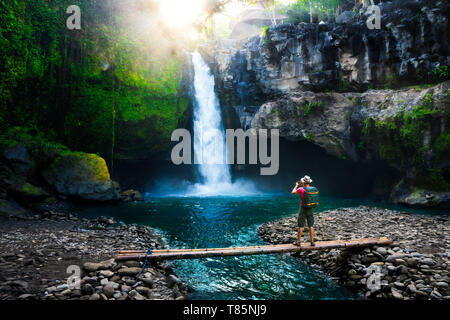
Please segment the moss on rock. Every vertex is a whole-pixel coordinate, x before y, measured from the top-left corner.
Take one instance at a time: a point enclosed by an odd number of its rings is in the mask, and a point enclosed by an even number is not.
[[[433,145],[433,149],[434,149],[438,157],[444,159],[444,157],[448,157],[450,154],[450,133],[446,132],[442,132],[439,136],[435,141]]]
[[[19,192],[24,196],[26,197],[33,198],[39,198],[48,195],[43,189],[35,186],[27,182],[25,182],[25,183],[18,187],[17,190]]]
[[[365,120],[362,130],[360,145],[362,145],[373,154],[393,167],[405,172],[409,170],[414,173],[409,178],[416,186],[430,190],[442,191],[449,189],[449,182],[445,180],[443,169],[439,167],[439,161],[444,154],[448,154],[449,146],[449,134],[442,131],[438,137],[432,135],[432,128],[437,126],[433,124],[440,119],[448,118],[444,109],[434,105],[433,93],[426,93],[418,106],[407,109],[402,109],[391,117],[381,119],[377,116],[368,116]]]
[[[60,193],[70,196],[76,196],[85,199],[104,201],[113,200],[117,200],[120,196],[116,187],[110,178],[108,168],[104,159],[97,155],[78,152],[65,151],[59,156],[55,160],[51,166],[43,172],[44,179]]]

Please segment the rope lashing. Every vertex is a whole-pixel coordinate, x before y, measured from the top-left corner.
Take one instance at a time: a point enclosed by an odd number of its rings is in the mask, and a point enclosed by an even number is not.
[[[148,255],[150,255],[152,254],[152,250],[149,248],[146,253],[142,267],[135,280],[134,284],[131,286],[134,287],[137,283],[138,281],[140,276],[144,270],[146,268],[148,259],[147,260]]]

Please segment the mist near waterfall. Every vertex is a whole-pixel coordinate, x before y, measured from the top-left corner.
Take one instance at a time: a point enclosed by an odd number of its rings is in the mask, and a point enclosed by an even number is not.
[[[261,193],[252,181],[245,179],[232,180],[230,165],[226,164],[227,153],[225,139],[225,131],[218,99],[214,89],[214,77],[206,63],[198,52],[195,52],[191,55],[194,72],[193,86],[194,92],[194,99],[193,103],[194,107],[193,119],[194,143],[194,158],[200,162],[196,167],[198,182],[193,183],[186,181],[177,181],[163,180],[159,182],[151,194],[170,196],[234,196],[257,195]],[[220,133],[219,135],[210,133]]]
[[[186,180],[180,180],[167,178],[159,180],[157,182],[145,196],[156,197],[222,197],[220,196],[229,197],[234,197],[253,196],[266,195],[269,194],[256,187],[258,186],[253,181],[240,178],[232,182],[218,183],[215,185],[208,185],[201,183],[196,183]]]

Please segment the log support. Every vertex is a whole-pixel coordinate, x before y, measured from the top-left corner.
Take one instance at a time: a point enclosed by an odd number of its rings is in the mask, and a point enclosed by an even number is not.
[[[378,245],[389,245],[393,242],[384,236],[379,238],[369,238],[349,240],[319,241],[315,242],[315,246],[312,246],[308,243],[303,243],[300,247],[293,244],[286,244],[268,245],[241,247],[221,248],[187,249],[175,249],[153,250],[151,255],[147,255],[148,260],[184,259],[206,258],[211,257],[237,256],[263,254],[287,253],[294,252],[316,250],[324,250],[337,248],[360,247]],[[121,250],[115,258],[116,261],[135,260],[142,260],[146,258],[146,250]]]

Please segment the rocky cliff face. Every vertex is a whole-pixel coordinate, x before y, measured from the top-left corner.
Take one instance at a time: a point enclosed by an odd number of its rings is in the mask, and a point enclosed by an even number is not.
[[[280,130],[280,136],[290,140],[307,140],[339,158],[365,162],[382,161],[394,168],[403,178],[395,183],[391,181],[382,187],[391,189],[390,196],[391,201],[415,205],[449,207],[449,123],[450,108],[448,68],[450,64],[448,19],[450,10],[450,4],[442,1],[395,1],[382,3],[382,29],[368,30],[365,15],[353,15],[336,23],[281,25],[268,29],[266,35],[239,42],[206,43],[202,52],[216,74],[218,95],[229,123],[246,128],[275,128]]]
[[[341,94],[337,93],[316,93],[309,91],[296,91],[290,93],[275,100],[264,103],[255,114],[250,123],[251,128],[264,129],[280,129],[280,136],[290,140],[307,140],[325,149],[330,154],[340,158],[349,157],[356,160],[357,156],[350,138],[350,128],[348,119],[353,107],[352,101]]]
[[[229,42],[218,45],[208,45],[204,53],[211,56],[209,61],[215,61],[219,87],[227,93],[234,94],[226,90],[234,89],[238,93],[240,88],[251,86],[252,78],[257,81],[257,88],[251,87],[251,93],[278,94],[297,89],[317,91],[324,91],[338,88],[342,91],[362,91],[371,87],[398,86],[419,82],[431,76],[429,72],[441,66],[450,65],[449,50],[449,30],[448,19],[450,11],[450,5],[443,1],[423,1],[395,1],[380,4],[382,15],[380,30],[369,30],[366,25],[366,17],[357,15],[341,23],[301,24],[296,26],[290,24],[278,25],[267,30],[266,36],[255,37],[245,42]]]

